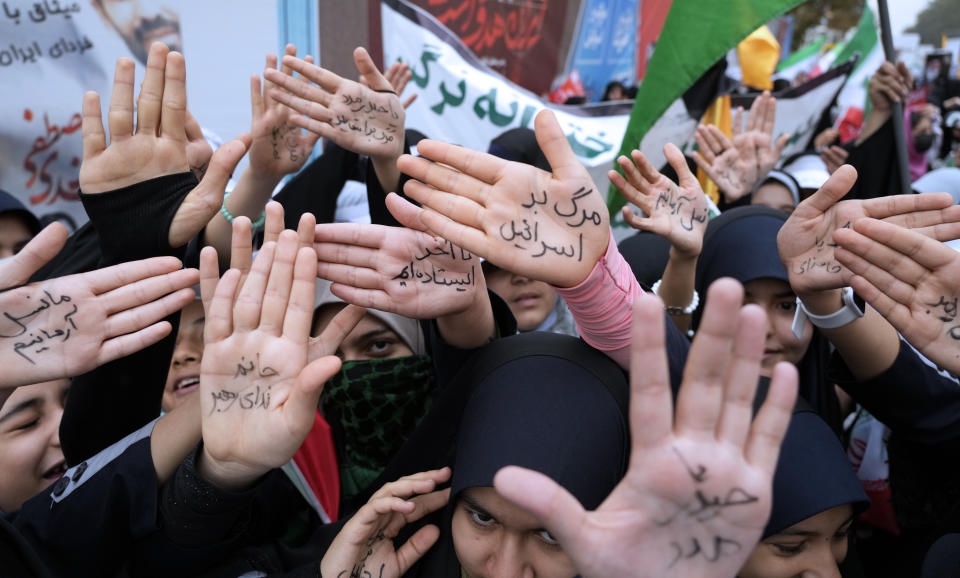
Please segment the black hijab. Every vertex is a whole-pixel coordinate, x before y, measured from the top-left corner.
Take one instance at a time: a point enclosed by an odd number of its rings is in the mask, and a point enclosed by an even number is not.
[[[709,222],[697,266],[695,288],[702,297],[700,307],[693,315],[691,327],[696,330],[703,312],[707,288],[714,281],[722,277],[731,277],[743,283],[762,278],[777,279],[789,283],[789,277],[777,251],[777,234],[788,217],[786,213],[769,207],[754,205],[731,209]],[[832,385],[826,379],[829,356],[829,343],[816,328],[806,353],[797,365],[800,377],[799,393],[837,434],[841,431],[842,421],[838,400]]]
[[[461,415],[456,416],[459,424],[455,433],[455,452],[450,504],[430,520],[441,527],[441,539],[407,575],[430,577],[460,577],[460,565],[453,548],[451,521],[458,494],[469,487],[492,487],[494,474],[505,465],[518,465],[544,473],[566,488],[589,510],[598,507],[625,474],[629,455],[628,399],[629,388],[626,376],[613,361],[576,338],[549,333],[528,333],[499,340],[486,348],[473,363],[469,377],[462,385],[470,391]],[[401,540],[417,529],[407,528]]]

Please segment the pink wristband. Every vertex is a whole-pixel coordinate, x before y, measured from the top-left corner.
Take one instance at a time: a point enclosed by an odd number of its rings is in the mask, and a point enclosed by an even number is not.
[[[629,366],[633,300],[643,292],[631,268],[619,252],[611,232],[607,249],[586,279],[576,286],[569,288],[555,288],[558,294],[564,299],[574,318],[581,337],[591,346],[605,353],[625,369]]]

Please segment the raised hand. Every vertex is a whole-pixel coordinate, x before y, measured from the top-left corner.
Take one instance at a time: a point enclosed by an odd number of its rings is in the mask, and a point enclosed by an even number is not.
[[[316,226],[315,249],[319,258],[318,276],[333,282],[331,289],[334,294],[348,302],[417,319],[431,319],[464,311],[478,298],[488,298],[479,258],[443,239],[402,227],[340,223]]]
[[[747,121],[747,127],[744,134],[750,138],[755,149],[755,156],[757,163],[757,180],[751,188],[771,170],[775,167],[780,158],[785,147],[790,138],[788,134],[781,135],[774,141],[773,137],[776,115],[776,100],[768,91],[764,91],[761,96],[757,97],[752,104]]]
[[[437,485],[449,480],[450,470],[445,468],[411,475],[386,485],[375,493],[367,503],[345,524],[327,550],[321,562],[321,573],[330,576],[375,576],[379,578],[395,578],[403,575],[439,538],[439,529],[434,525],[427,525],[415,532],[401,548],[395,548],[392,540],[406,524],[414,522],[446,505],[450,490],[434,491]]]
[[[85,93],[83,103],[83,158],[79,177],[81,190],[89,195],[118,189],[157,177],[191,171],[188,153],[185,65],[182,54],[170,51],[161,43],[154,43],[149,52],[147,68],[137,102],[137,120],[134,126],[134,62],[126,57],[117,61],[108,119],[110,135],[109,147],[102,122],[99,95],[94,92]],[[186,197],[171,222],[168,241],[174,247],[183,245],[200,232],[221,207],[224,190],[230,175],[249,145],[249,136],[242,135],[220,147],[213,155],[201,181]]]
[[[83,374],[105,363],[131,354],[159,341],[172,330],[170,324],[160,320],[187,305],[195,297],[190,287],[198,281],[196,269],[180,270],[180,261],[172,256],[139,260],[85,273],[52,279],[0,292],[0,363],[5,368],[0,379],[0,387],[23,385]],[[54,230],[48,227],[24,249],[33,251],[35,242],[46,243]]]
[[[286,463],[301,444],[313,424],[318,400],[324,382],[340,368],[339,358],[328,355],[309,362],[309,333],[313,310],[316,268],[316,257],[312,249],[299,247],[297,235],[286,230],[277,243],[264,244],[239,292],[235,291],[240,279],[240,271],[229,270],[217,285],[215,294],[210,304],[204,330],[205,345],[200,384],[204,446],[200,466],[201,473],[214,483],[228,489],[247,486],[270,469]],[[354,325],[359,318],[349,307],[337,316],[354,317]],[[338,341],[327,345],[336,349]]]
[[[673,144],[668,143],[663,149],[666,157],[678,175],[679,186],[656,170],[638,149],[631,153],[632,161],[623,155],[616,160],[624,172],[626,179],[616,171],[608,171],[608,178],[627,200],[639,207],[648,217],[636,216],[629,207],[623,207],[623,215],[626,222],[635,229],[650,231],[668,239],[675,250],[684,255],[699,256],[701,249],[709,212],[706,198],[696,178],[689,169],[681,151]]]
[[[454,145],[430,140],[418,143],[418,153],[436,162],[404,155],[397,162],[401,171],[423,182],[407,181],[405,193],[424,206],[418,217],[426,228],[459,246],[508,270],[561,287],[571,287],[585,280],[607,248],[610,237],[608,215],[602,196],[586,170],[573,153],[552,112],[542,110],[534,120],[537,140],[554,172],[550,173],[529,165],[509,161]]]
[[[0,260],[0,288],[5,288],[26,283],[30,277],[55,257],[66,243],[69,233],[63,225],[57,222],[53,222],[44,228],[17,253],[8,259]]]
[[[837,261],[851,271],[850,286],[897,329],[904,338],[930,360],[960,376],[960,321],[957,317],[960,294],[960,253],[917,232],[872,219],[860,219],[854,223],[853,230],[837,230],[833,236],[838,246],[835,250]]]
[[[250,149],[250,168],[263,178],[267,177],[277,179],[298,171],[307,161],[320,135],[311,131],[303,134],[301,127],[291,120],[297,116],[295,112],[274,98],[278,91],[270,80],[265,80],[262,92],[260,75],[252,75],[250,81],[251,111],[252,115],[251,136],[253,140]],[[266,69],[276,71],[278,63],[277,55],[269,54],[266,58]],[[291,43],[285,47],[285,55],[296,57],[296,49]],[[280,70],[283,75],[290,75],[290,68],[286,65]],[[306,56],[303,62],[312,64],[313,60],[311,56]]]
[[[752,407],[762,355],[766,320],[763,311],[752,304],[741,308],[743,289],[733,280],[719,280],[710,288],[702,324],[690,350],[674,418],[664,341],[662,304],[651,294],[635,300],[632,344],[630,413],[632,444],[629,468],[625,477],[596,511],[586,512],[573,496],[544,475],[517,467],[504,468],[495,476],[495,485],[500,494],[530,511],[559,542],[584,578],[693,576],[727,578],[735,576],[760,539],[770,511],[773,475],[796,397],[797,371],[790,363],[778,363],[765,402],[751,424]]]
[[[396,61],[388,67],[384,73],[384,77],[390,84],[397,95],[401,97],[409,81],[412,77],[412,71],[410,71],[407,63]],[[402,102],[404,109],[408,108],[418,97],[418,93],[414,93]],[[361,83],[366,85],[366,80],[362,76]]]
[[[699,125],[694,135],[699,151],[693,151],[692,156],[697,165],[715,182],[728,202],[735,202],[750,192],[759,178],[756,151],[752,136],[745,134],[735,134],[732,141],[726,137],[720,129],[712,125]],[[734,122],[735,131],[739,131],[740,117],[739,109]]]
[[[404,108],[391,85],[375,66],[364,48],[356,48],[354,58],[359,73],[366,84],[342,78],[327,70],[292,56],[284,56],[282,62],[287,73],[270,69],[264,72],[265,79],[284,89],[274,91],[273,98],[303,115],[291,117],[291,123],[331,140],[346,149],[375,158],[395,159],[402,153],[404,144]],[[301,76],[295,79],[290,71],[298,72]]]
[[[960,235],[960,207],[954,206],[952,197],[945,193],[933,193],[917,195],[902,195],[861,200],[839,201],[854,185],[857,175],[855,169],[846,164],[834,173],[820,189],[798,205],[778,234],[778,251],[790,277],[790,283],[796,293],[802,297],[804,293],[841,288],[849,283],[850,271],[838,262],[834,254],[835,242],[832,234],[838,229],[849,228],[859,219],[866,217],[882,220],[911,229],[937,240],[948,240]]]

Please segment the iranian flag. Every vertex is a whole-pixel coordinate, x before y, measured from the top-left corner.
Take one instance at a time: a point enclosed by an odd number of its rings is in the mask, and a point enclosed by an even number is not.
[[[799,74],[804,73],[809,76],[817,64],[819,58],[825,42],[825,38],[821,36],[818,40],[796,51],[787,58],[779,63],[773,78],[776,79],[784,79],[792,83]]]
[[[839,128],[841,141],[847,142],[857,136],[869,106],[868,90],[870,78],[882,64],[885,58],[873,12],[866,3],[861,19],[853,35],[838,53],[835,62],[842,63],[857,55],[859,59],[846,84],[838,96],[836,104],[840,112],[835,125]]]
[[[709,69],[725,57],[726,53],[752,32],[775,17],[800,4],[802,0],[733,0],[706,2],[699,0],[673,0],[663,28],[634,104],[619,154],[627,155],[637,147],[657,166],[663,163],[662,146],[667,142],[682,142],[680,132],[692,132],[700,118],[692,109],[705,109],[716,95],[705,91],[694,91],[706,94],[695,99],[689,93]],[[617,218],[625,200],[611,184],[607,205],[612,217]]]

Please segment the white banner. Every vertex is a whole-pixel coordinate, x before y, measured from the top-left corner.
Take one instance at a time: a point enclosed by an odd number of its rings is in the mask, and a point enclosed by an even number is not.
[[[610,167],[622,141],[630,111],[629,104],[601,105],[578,107],[558,107],[517,86],[484,65],[448,30],[428,14],[400,0],[382,0],[383,53],[385,66],[399,59],[410,64],[413,77],[406,93],[418,92],[419,96],[406,112],[406,125],[434,139],[455,143],[476,150],[486,151],[491,140],[507,130],[518,127],[533,127],[534,116],[544,108],[553,109],[578,158],[589,167]]]
[[[211,0],[200,2],[185,0],[59,0],[2,0],[0,8],[0,187],[20,199],[29,209],[46,220],[59,217],[77,226],[87,219],[78,200],[78,174],[82,153],[80,127],[81,96],[90,89],[100,93],[104,118],[109,102],[115,60],[122,56],[132,57],[137,64],[137,85],[142,79],[146,51],[152,41],[161,40],[186,53],[189,108],[203,127],[226,140],[250,129],[249,75],[262,72],[265,54],[278,51],[276,2]]]

